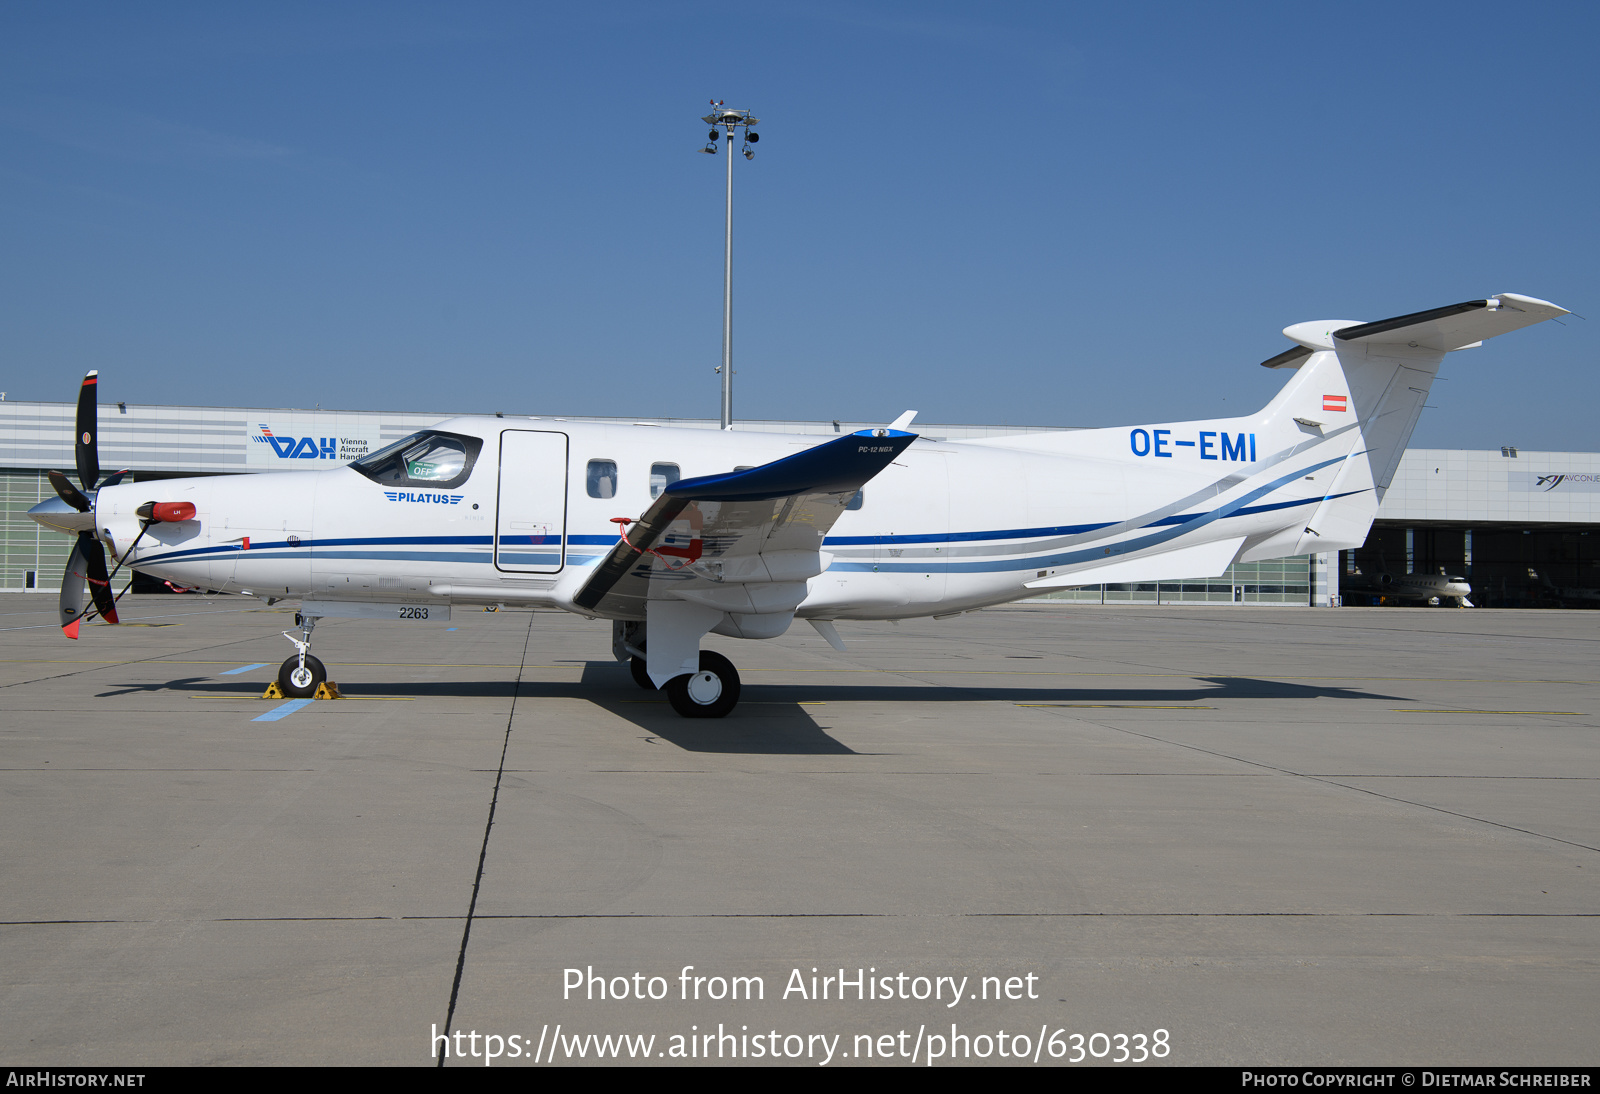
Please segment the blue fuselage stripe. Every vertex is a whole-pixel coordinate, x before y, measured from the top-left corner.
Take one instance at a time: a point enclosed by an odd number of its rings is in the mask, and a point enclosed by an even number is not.
[[[1323,503],[1329,497],[1319,496],[1251,508],[1246,503],[1261,497],[1286,484],[1344,459],[1340,457],[1289,474],[1247,493],[1235,501],[1209,512],[1155,521],[1145,527],[1171,525],[1167,530],[1105,546],[1098,546],[1056,553],[988,561],[931,563],[861,562],[833,562],[829,571],[921,572],[967,573],[1012,571],[1066,566],[1093,561],[1109,561],[1168,542],[1219,520],[1234,516]]]
[[[1247,504],[1296,479],[1341,460],[1336,459],[1305,468],[1261,486],[1229,504],[1205,513],[1167,516],[1152,521],[1143,527],[1164,530],[1107,547],[1098,546],[1048,554],[976,561],[861,562],[836,560],[829,569],[840,571],[921,572],[997,572],[1066,565],[1130,554],[1192,532],[1219,519],[1283,510],[1348,496],[1359,491],[1252,506]],[[262,559],[308,558],[487,564],[494,562],[495,537],[481,536],[414,536],[303,540],[292,546],[286,541],[264,541],[245,551],[239,543],[185,550],[138,559],[136,566],[186,561],[227,554]],[[843,536],[824,539],[824,548],[851,546],[904,546],[912,544],[967,544],[1084,534],[1117,525],[1109,522],[1021,529],[884,536]],[[559,552],[525,552],[530,543],[515,544],[505,537],[500,544],[499,558],[512,564],[559,565]],[[600,556],[575,553],[570,549],[579,545],[612,547],[619,541],[616,535],[567,535],[567,564],[585,564]],[[477,547],[479,551],[394,550],[398,547],[450,547]],[[525,549],[511,554],[505,549],[515,545]]]

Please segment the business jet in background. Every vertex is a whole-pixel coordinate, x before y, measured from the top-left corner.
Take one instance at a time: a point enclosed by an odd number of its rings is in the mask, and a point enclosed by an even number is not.
[[[1395,575],[1385,569],[1373,574],[1345,574],[1340,577],[1341,594],[1354,593],[1358,596],[1369,596],[1375,601],[1389,601],[1439,606],[1474,607],[1469,598],[1472,592],[1471,585],[1463,577],[1448,575],[1442,570],[1437,574],[1410,573]]]

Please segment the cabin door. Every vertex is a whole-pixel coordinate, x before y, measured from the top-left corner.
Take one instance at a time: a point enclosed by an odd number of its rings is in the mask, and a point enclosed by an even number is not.
[[[505,430],[501,433],[494,563],[500,572],[555,573],[563,569],[565,549],[568,438],[565,433],[528,430]]]

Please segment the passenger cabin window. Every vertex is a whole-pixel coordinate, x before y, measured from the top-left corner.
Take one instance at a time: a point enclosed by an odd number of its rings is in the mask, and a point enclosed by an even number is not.
[[[671,463],[655,463],[651,465],[650,478],[650,493],[652,498],[659,497],[665,488],[678,481],[681,477],[679,465]]]
[[[402,439],[351,464],[354,469],[377,483],[444,489],[459,487],[469,477],[482,446],[481,438],[434,431],[423,431]]]
[[[617,489],[617,464],[612,460],[590,460],[587,465],[586,483],[588,496],[601,499],[609,499],[615,497]]]

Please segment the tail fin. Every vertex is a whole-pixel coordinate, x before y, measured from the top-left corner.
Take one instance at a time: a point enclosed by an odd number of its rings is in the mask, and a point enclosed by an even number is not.
[[[1355,548],[1362,544],[1413,431],[1444,356],[1451,351],[1475,347],[1485,339],[1567,313],[1549,302],[1514,294],[1502,295],[1365,324],[1339,321],[1296,324],[1283,332],[1299,346],[1262,363],[1268,367],[1299,369],[1298,374],[1261,413],[1259,430],[1283,447],[1329,441],[1329,456],[1344,458],[1312,519],[1302,528],[1287,529],[1249,547],[1242,560]]]

